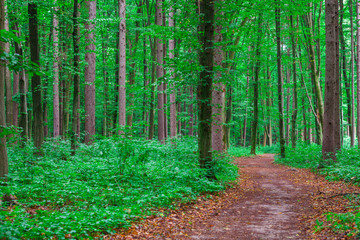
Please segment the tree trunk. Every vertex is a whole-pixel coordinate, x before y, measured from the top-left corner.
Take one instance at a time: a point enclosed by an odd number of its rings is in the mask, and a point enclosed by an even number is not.
[[[339,14],[340,19],[339,28],[340,36],[341,52],[342,64],[343,81],[345,85],[345,89],[347,101],[347,118],[349,126],[349,133],[350,137],[353,136],[352,129],[350,126],[353,125],[352,120],[352,114],[351,109],[352,111],[351,104],[351,96],[350,85],[347,74],[347,68],[346,51],[346,47],[344,35],[343,26],[343,18],[344,14],[343,9],[343,0],[340,0],[340,9]]]
[[[212,127],[212,150],[218,153],[222,153],[224,149],[223,144],[223,129],[224,119],[225,97],[225,90],[226,90],[225,86],[222,82],[222,70],[220,69],[215,72],[216,83],[214,85],[212,92],[212,114],[213,118]],[[217,46],[214,51],[214,63],[215,67],[219,68],[222,66],[223,56],[223,51],[221,46]],[[216,46],[222,43],[223,37],[221,32],[222,28],[221,24],[215,27],[215,34],[214,39]]]
[[[293,17],[291,14],[290,18],[291,36],[292,53],[293,69],[293,109],[291,121],[291,126],[292,124],[291,131],[291,136],[292,148],[296,148],[296,124],[298,108],[297,89],[296,60],[296,50],[297,38],[295,42],[294,31]]]
[[[5,98],[4,94],[5,88],[5,80],[6,62],[2,60],[0,60],[0,126],[6,126],[5,125],[6,121],[5,108]],[[5,178],[8,173],[8,160],[6,142],[6,137],[2,136],[3,132],[3,128],[1,127],[0,128],[0,179]],[[5,28],[5,0],[0,0],[0,31],[4,30]],[[6,46],[5,42],[0,41],[0,51],[5,51]]]
[[[174,81],[175,77],[174,68],[170,68],[170,75],[173,81],[170,85],[170,137],[175,137],[176,135],[176,124],[177,120],[176,113],[176,103],[175,86]],[[169,59],[172,60],[174,59],[175,41],[174,39],[170,39],[169,42]],[[173,16],[174,16],[173,8],[171,7],[170,6],[169,21],[169,26],[170,28],[174,28],[174,20]],[[173,61],[171,64],[174,65]]]
[[[54,75],[53,86],[53,136],[57,138],[60,134],[60,123],[59,90],[59,48],[58,27],[58,16],[57,18],[58,10],[56,6],[55,9],[55,13],[53,17],[53,57],[54,61],[53,62],[53,71]]]
[[[339,87],[336,86],[338,74],[335,72],[338,71],[337,62],[337,44],[336,29],[338,26],[338,20],[337,16],[338,12],[338,7],[337,0],[326,0],[326,13],[325,17],[326,33],[326,63],[325,86],[325,104],[324,127],[324,139],[322,147],[323,156],[324,160],[331,158],[334,160],[336,159],[335,132],[335,118],[339,118],[339,116],[335,116],[335,105],[340,103],[336,103],[335,89]]]
[[[164,75],[163,66],[163,44],[161,39],[157,38],[156,39],[156,44],[157,48],[156,55],[157,62],[156,69],[156,75],[159,82],[158,89],[158,99],[157,97],[158,102],[157,106],[158,112],[158,140],[162,143],[164,143],[165,139],[165,135],[164,102],[164,96],[163,92],[164,90],[163,73]],[[158,26],[162,26],[163,22],[162,17],[162,0],[156,0],[156,23]]]
[[[96,0],[94,1],[85,1],[88,11],[88,20],[85,25],[85,28],[87,32],[86,34],[85,61],[88,63],[85,67],[85,143],[90,145],[93,141],[93,138],[95,134],[95,89],[96,67],[96,56],[95,49],[96,51],[95,42],[95,23],[94,21],[96,17]]]
[[[280,154],[281,158],[285,158],[285,146],[284,129],[283,108],[284,105],[283,90],[281,64],[281,42],[280,37],[281,39],[280,32],[280,5],[279,7],[280,1],[276,0],[275,16],[276,30],[277,53],[277,59],[278,81],[278,98],[279,120],[279,126],[280,150]]]
[[[119,30],[119,83],[119,106],[118,115],[119,115],[118,119],[119,129],[118,134],[121,135],[125,134],[124,130],[126,125],[126,0],[119,0],[119,15],[120,19]]]
[[[356,31],[357,33],[357,57],[358,55],[357,62],[357,117],[358,115],[357,122],[357,128],[358,146],[359,150],[360,148],[360,2],[357,2],[356,5],[356,12],[357,18],[356,18],[358,26]]]
[[[262,28],[262,13],[260,13],[258,19],[258,33],[255,52],[255,70],[254,75],[255,73],[254,82],[254,115],[252,124],[251,135],[251,150],[250,154],[256,155],[256,140],[258,129],[258,123],[259,115],[258,117],[259,109],[258,111],[259,91],[259,77],[261,61],[260,62],[261,54],[261,50]]]
[[[154,88],[155,82],[155,72],[156,68],[155,64],[156,58],[156,46],[155,41],[151,41],[151,37],[149,35],[151,50],[152,61],[151,76],[151,86],[150,88],[151,92],[150,99],[150,104],[149,123],[149,135],[148,139],[151,140],[153,139],[154,135],[155,111],[154,113],[155,103],[155,86]]]
[[[43,117],[42,94],[40,74],[39,76],[36,72],[32,77],[31,82],[32,90],[33,106],[34,128],[34,144],[37,149],[36,154],[41,155],[41,148],[44,138]],[[28,3],[29,25],[29,37],[30,45],[31,61],[35,69],[39,69],[40,60],[39,43],[38,28],[37,9],[37,5],[34,3]]]
[[[351,131],[351,137],[350,135],[351,141],[351,147],[354,147],[355,143],[356,128],[355,127],[355,95],[354,76],[354,50],[354,43],[353,24],[353,5],[352,0],[349,0],[350,21],[351,43],[351,127],[350,125]]]
[[[213,74],[214,64],[214,17],[215,13],[214,6],[214,2],[209,0],[204,0],[200,2],[200,19],[199,30],[200,34],[199,38],[201,46],[201,50],[199,54],[199,62],[201,67],[200,76],[197,89],[197,94],[199,114],[198,118],[199,122],[198,130],[199,132],[198,144],[199,152],[199,161],[200,167],[207,170],[206,176],[210,179],[216,179],[212,164],[213,164],[211,146],[211,126],[212,118],[211,113],[212,91]]]
[[[12,97],[11,78],[11,73],[9,68],[7,66],[5,69],[5,79],[6,99],[6,125],[9,126],[13,125],[13,106]],[[6,18],[7,10],[7,4],[5,4],[5,20],[4,18],[5,24],[5,30],[8,31],[9,31],[9,22],[7,16]],[[5,45],[5,51],[8,55],[10,52],[10,42],[6,42]],[[11,135],[7,136],[9,137],[13,136]]]
[[[71,145],[71,154],[74,155],[78,145],[78,126],[79,112],[79,108],[78,104],[80,99],[80,87],[79,70],[80,72],[79,66],[80,58],[79,53],[80,31],[78,22],[79,14],[79,7],[78,0],[74,0],[73,23],[73,38],[74,60],[74,72],[73,81],[74,85],[73,100],[73,111],[72,122]]]

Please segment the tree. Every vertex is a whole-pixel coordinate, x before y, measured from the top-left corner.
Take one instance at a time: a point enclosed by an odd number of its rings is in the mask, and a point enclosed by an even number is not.
[[[322,145],[323,159],[326,160],[330,158],[334,160],[336,159],[336,145],[335,141],[336,133],[335,135],[336,128],[335,119],[340,117],[336,113],[335,105],[339,104],[336,100],[337,98],[335,94],[338,87],[336,78],[339,76],[337,72],[339,69],[337,65],[338,47],[337,49],[338,42],[336,34],[337,34],[338,22],[338,0],[326,0],[325,2],[326,6],[325,11],[326,37],[326,60],[325,87],[325,101],[324,128],[323,130],[324,134],[324,140]]]
[[[291,136],[292,148],[296,148],[296,124],[298,108],[297,89],[297,81],[296,62],[296,42],[298,41],[295,41],[294,30],[293,17],[291,14],[290,18],[290,22],[291,34],[290,32],[291,38],[292,52],[293,72],[293,109],[291,123],[292,127],[291,128]]]
[[[256,154],[256,144],[258,125],[258,121],[259,117],[258,116],[259,112],[258,108],[259,94],[259,76],[261,60],[260,58],[261,56],[261,50],[262,26],[262,13],[259,13],[258,20],[258,32],[255,50],[255,66],[254,87],[254,113],[251,131],[251,150],[250,154]]]
[[[175,137],[176,135],[176,124],[177,120],[176,115],[176,97],[175,92],[174,83],[171,83],[170,86],[170,137]],[[169,42],[169,59],[174,59],[175,41],[174,39],[170,39]],[[174,14],[173,9],[174,8],[170,7],[170,10],[168,23],[170,28],[174,28]],[[170,68],[170,75],[173,81],[175,78],[174,67]]]
[[[357,63],[357,104],[357,117],[358,115],[357,122],[357,128],[358,146],[359,150],[360,148],[360,140],[359,142],[360,136],[360,86],[360,63],[359,59],[360,53],[360,2],[357,2],[356,5],[356,13],[357,17],[356,18],[358,26],[356,31],[357,33],[357,54],[358,58]]]
[[[73,21],[73,31],[72,35],[73,39],[74,59],[73,67],[74,71],[73,82],[74,86],[73,97],[73,108],[72,125],[71,144],[72,154],[74,155],[77,147],[78,135],[78,122],[80,118],[79,114],[80,90],[79,67],[80,58],[79,54],[80,30],[78,21],[79,15],[79,5],[78,0],[74,0]]]
[[[4,60],[0,60],[0,178],[1,178],[5,177],[8,173],[8,160],[6,142],[6,137],[3,132],[5,127],[6,122],[5,120],[6,116],[5,113],[5,98],[4,94],[5,90],[5,78],[6,64]],[[5,2],[4,0],[0,0],[0,31],[5,30]],[[5,51],[6,43],[2,41],[0,41],[0,51],[3,52]]]
[[[33,3],[28,3],[29,25],[29,37],[30,45],[31,61],[34,71],[31,80],[33,104],[34,129],[34,144],[37,149],[37,154],[41,154],[41,148],[44,138],[43,115],[42,95],[41,80],[39,72],[40,62],[39,42],[37,10],[37,4]]]
[[[57,138],[60,134],[60,121],[59,90],[59,48],[58,27],[58,10],[56,6],[53,18],[53,60],[54,58],[53,67],[54,76],[53,89],[53,136]]]
[[[214,17],[215,13],[214,6],[214,2],[210,0],[204,0],[200,2],[200,10],[199,38],[201,46],[199,57],[199,61],[201,68],[197,89],[198,109],[198,119],[199,123],[198,128],[198,134],[199,162],[201,167],[207,170],[206,176],[210,179],[215,179],[215,175],[212,166],[213,163],[211,147],[211,117],[212,87],[213,79],[214,57]]]
[[[211,133],[212,131],[212,149],[218,153],[222,153],[224,149],[223,142],[224,133],[223,130],[224,119],[225,99],[225,94],[226,88],[222,81],[222,67],[224,55],[224,52],[221,45],[223,40],[223,36],[221,32],[222,30],[222,26],[218,22],[215,27],[215,34],[214,39],[216,47],[214,51],[214,64],[217,69],[215,72],[215,77],[212,92],[212,116],[213,114],[212,128]],[[220,13],[217,19],[220,23],[221,18]]]
[[[283,91],[282,77],[281,56],[281,51],[280,20],[280,0],[276,0],[275,3],[276,4],[275,9],[275,17],[276,31],[277,53],[277,61],[278,83],[278,100],[279,118],[279,122],[280,154],[281,158],[285,158],[285,144],[284,129],[283,108],[284,104]]]
[[[118,115],[119,113],[118,120],[119,127],[118,135],[124,134],[124,130],[126,123],[126,0],[119,0],[119,15],[120,19],[119,30],[119,83],[119,108]]]
[[[164,143],[165,137],[165,126],[164,103],[164,95],[163,93],[164,89],[163,74],[164,76],[163,65],[163,52],[164,52],[162,40],[158,38],[156,38],[156,48],[157,46],[156,55],[157,62],[156,69],[156,74],[157,78],[160,82],[158,85],[158,99],[157,97],[158,103],[157,107],[158,111],[158,138],[160,142]],[[162,0],[156,0],[156,25],[161,26],[162,26],[163,22],[162,5]]]
[[[88,11],[88,21],[85,25],[85,29],[87,30],[86,39],[87,40],[86,47],[85,60],[87,64],[85,68],[85,143],[89,144],[93,141],[93,137],[95,134],[95,84],[96,70],[95,35],[94,31],[95,29],[95,25],[94,21],[96,17],[96,1],[85,1]]]

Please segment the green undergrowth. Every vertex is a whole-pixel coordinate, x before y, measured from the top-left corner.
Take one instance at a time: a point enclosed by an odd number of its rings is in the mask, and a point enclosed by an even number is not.
[[[246,157],[255,156],[249,153],[252,151],[250,146],[245,147],[241,146],[231,146],[228,150],[228,154],[235,157]],[[275,145],[269,146],[257,146],[256,151],[256,155],[261,155],[267,153],[274,153],[278,152],[279,147],[276,143]]]
[[[33,156],[34,149],[32,145],[27,145],[24,149],[9,147],[9,167],[10,171],[7,185],[0,186],[0,239],[71,239],[92,238],[97,234],[105,234],[112,233],[116,228],[129,226],[132,221],[151,215],[156,214],[156,209],[163,208],[173,208],[180,203],[192,201],[201,194],[222,190],[237,177],[237,168],[230,163],[230,158],[226,157],[215,158],[215,171],[218,182],[210,181],[204,177],[204,171],[199,168],[197,156],[197,146],[195,138],[186,138],[162,145],[155,141],[119,139],[109,139],[96,141],[92,146],[80,145],[75,156],[70,156],[70,147],[69,142],[59,141],[49,141],[44,143],[44,157],[37,158]]]
[[[308,168],[318,172],[319,173],[326,176],[329,181],[337,181],[341,180],[360,186],[360,150],[356,148],[352,148],[345,146],[341,151],[337,153],[337,161],[318,170],[318,166],[322,163],[322,147],[314,144],[308,145],[300,142],[295,150],[290,147],[286,147],[286,158],[276,158],[276,162],[282,164],[298,168]],[[327,222],[329,222],[331,227],[334,231],[347,233],[350,236],[357,236],[360,240],[360,205],[359,198],[353,196],[352,205],[348,207],[352,210],[346,213],[330,213],[326,214]],[[323,227],[324,223],[318,222],[317,226],[320,230]]]

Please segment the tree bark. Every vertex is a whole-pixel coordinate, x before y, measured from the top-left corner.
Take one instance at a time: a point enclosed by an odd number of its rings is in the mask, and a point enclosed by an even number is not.
[[[59,48],[58,27],[58,10],[56,6],[55,8],[55,12],[53,18],[53,60],[54,58],[53,65],[53,71],[54,75],[53,86],[53,136],[57,138],[60,134],[60,123],[59,90]]]
[[[336,36],[338,24],[337,18],[338,12],[338,7],[337,0],[326,0],[325,2],[326,6],[325,10],[326,40],[326,63],[325,86],[325,104],[324,127],[324,139],[322,147],[323,157],[325,161],[330,158],[334,160],[336,159],[335,132],[335,118],[340,116],[335,116],[335,105],[340,103],[336,103],[335,89],[337,88],[336,83],[337,82],[336,77],[339,75],[335,72],[338,70],[336,57],[337,59],[337,38]]]
[[[74,0],[73,23],[73,38],[74,60],[74,71],[73,82],[74,86],[73,97],[73,111],[72,122],[71,145],[71,154],[74,155],[78,145],[78,134],[77,136],[78,130],[79,110],[79,105],[78,105],[80,98],[80,91],[79,66],[80,58],[79,53],[80,31],[78,22],[79,14],[79,7],[78,0]]]
[[[211,148],[211,121],[212,123],[211,114],[212,90],[214,59],[214,14],[215,16],[214,2],[209,0],[204,0],[200,2],[200,17],[199,32],[200,34],[199,38],[201,46],[201,50],[199,54],[199,62],[201,67],[200,76],[197,88],[198,109],[199,113],[198,117],[199,123],[198,129],[199,133],[198,143],[199,153],[199,161],[200,167],[207,170],[206,175],[209,179],[216,179],[213,169],[212,153]]]
[[[6,136],[2,136],[3,132],[3,127],[4,127],[6,123],[5,106],[5,98],[4,94],[5,88],[5,80],[6,62],[2,60],[0,60],[0,179],[5,178],[8,173],[8,160],[6,142]],[[0,31],[5,29],[5,2],[4,0],[0,0]],[[5,42],[0,41],[0,51],[5,51],[6,46]]]
[[[354,79],[354,64],[355,66],[354,59],[355,59],[354,54],[354,43],[353,24],[353,4],[352,0],[349,0],[350,23],[351,41],[351,127],[350,125],[351,131],[351,137],[350,135],[351,141],[351,147],[354,147],[355,143],[356,130],[355,125],[355,88],[354,84],[355,80]]]
[[[281,64],[281,46],[280,25],[280,5],[279,7],[280,1],[276,0],[275,13],[276,32],[277,52],[277,59],[278,81],[278,100],[279,118],[279,122],[280,154],[281,158],[285,158],[285,146],[284,129],[283,108],[284,105],[283,90]]]
[[[296,63],[296,50],[297,38],[295,42],[294,30],[293,17],[291,14],[290,18],[291,36],[292,53],[293,69],[293,110],[292,114],[291,123],[292,127],[291,128],[291,138],[292,148],[296,148],[296,124],[298,108],[297,89],[297,82]]]
[[[174,137],[177,135],[176,132],[176,124],[177,120],[176,115],[176,105],[175,84],[175,76],[174,67],[170,68],[170,74],[172,81],[170,84],[170,137]],[[175,41],[174,39],[170,39],[169,42],[169,59],[172,60],[174,59]],[[172,6],[170,8],[169,18],[168,23],[169,21],[169,26],[170,28],[174,28],[174,14]],[[173,61],[171,64],[174,65]],[[192,135],[192,133],[190,134],[188,135]]]
[[[214,50],[214,62],[215,68],[219,68],[215,73],[215,82],[214,86],[212,90],[212,115],[213,119],[212,124],[212,150],[218,153],[222,153],[224,149],[223,144],[223,134],[224,136],[223,130],[224,118],[225,98],[225,94],[226,88],[222,81],[222,69],[221,69],[223,58],[224,53],[221,46],[218,45],[223,41],[222,30],[222,26],[218,24],[215,28],[215,32],[214,41],[217,46]]]
[[[158,102],[157,106],[158,112],[158,139],[161,143],[165,143],[165,127],[164,104],[164,96],[163,92],[164,90],[163,73],[164,75],[163,66],[163,51],[164,53],[162,40],[158,38],[156,38],[156,44],[157,48],[156,55],[157,62],[156,69],[156,75],[158,82],[159,80],[158,89],[158,99],[157,97]],[[156,0],[156,25],[161,26],[162,26],[163,22],[162,5],[162,0]]]
[[[126,124],[126,0],[119,0],[119,15],[120,19],[119,30],[119,83],[119,108],[118,112],[119,116],[118,119],[119,129],[118,134],[123,136]]]
[[[356,18],[358,26],[356,31],[357,33],[357,117],[358,115],[357,122],[357,128],[358,146],[359,150],[360,148],[360,140],[359,142],[360,136],[360,2],[357,2],[356,5],[356,13],[357,17]]]
[[[262,13],[260,13],[258,17],[258,33],[255,50],[255,70],[254,75],[255,73],[254,82],[254,110],[253,115],[254,115],[252,124],[251,135],[251,150],[250,154],[256,155],[256,141],[258,129],[258,123],[259,115],[258,117],[259,112],[258,108],[259,94],[259,76],[261,63],[260,59],[261,55],[261,50],[262,28]]]
[[[85,61],[88,63],[85,67],[85,143],[90,145],[93,141],[93,138],[95,134],[95,89],[96,67],[96,56],[95,49],[96,51],[95,40],[95,30],[96,8],[96,0],[94,1],[85,1],[88,11],[88,20],[85,25],[85,28],[87,32],[85,37],[87,42],[86,45]]]
[[[5,73],[5,79],[6,99],[6,125],[9,126],[13,125],[13,108],[12,97],[11,78],[11,73],[9,68],[7,67],[6,66]],[[5,20],[5,30],[8,31],[9,31],[9,23],[7,15],[7,7],[6,0],[5,1]],[[10,52],[10,42],[6,42],[5,45],[5,51],[8,55]],[[8,136],[11,137],[11,136],[12,135]]]
[[[37,149],[36,154],[41,155],[41,147],[44,139],[43,116],[42,96],[41,81],[40,75],[38,73],[34,73],[31,80],[33,104],[34,129],[34,144]],[[31,61],[35,69],[39,71],[40,63],[39,40],[38,31],[37,5],[38,4],[32,3],[28,3],[29,25],[29,37],[30,45]]]

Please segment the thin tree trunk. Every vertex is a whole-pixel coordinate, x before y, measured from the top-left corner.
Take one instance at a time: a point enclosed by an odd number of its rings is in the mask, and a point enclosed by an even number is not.
[[[5,88],[5,78],[6,66],[6,62],[2,60],[0,60],[0,126],[5,126],[6,121],[5,108],[5,98],[4,94]],[[8,160],[6,142],[6,138],[7,137],[4,136],[0,137],[0,179],[5,178],[8,173]],[[5,29],[5,0],[0,0],[0,31],[1,31]],[[5,51],[6,46],[5,42],[0,41],[0,51]],[[0,128],[0,134],[2,135],[3,130],[4,129]]]
[[[290,18],[291,36],[292,53],[293,69],[293,109],[291,121],[291,126],[292,124],[291,131],[291,136],[292,148],[296,148],[296,124],[298,108],[297,89],[296,60],[296,50],[297,38],[295,42],[294,31],[293,17],[291,14]]]
[[[173,81],[170,85],[170,137],[175,137],[176,135],[176,124],[177,120],[176,115],[176,103],[175,86],[174,82],[175,76],[174,67],[170,68],[170,75]],[[172,60],[174,59],[175,41],[174,39],[170,39],[169,42],[169,59]],[[169,20],[168,20],[170,28],[174,28],[174,14],[172,6],[170,8],[169,16]],[[174,65],[173,61],[171,64]],[[190,134],[188,135],[192,135],[192,133]]]
[[[158,140],[162,143],[164,143],[165,139],[165,132],[164,105],[164,96],[163,92],[164,90],[163,73],[164,75],[163,66],[163,52],[164,52],[162,40],[158,38],[156,38],[156,44],[157,48],[156,55],[157,62],[156,69],[156,75],[159,82],[158,89],[158,99],[157,97],[158,102],[157,106],[158,112]],[[163,22],[162,17],[162,0],[156,0],[156,23],[158,26],[162,26]]]
[[[78,129],[79,109],[79,105],[78,105],[80,98],[80,91],[79,66],[80,58],[79,53],[80,31],[78,22],[79,14],[79,7],[78,0],[74,0],[73,23],[73,38],[74,60],[74,71],[73,82],[74,86],[73,97],[73,109],[72,122],[71,145],[71,154],[74,155],[78,145]]]
[[[54,58],[53,65],[54,78],[53,83],[53,136],[57,138],[60,134],[60,118],[59,97],[59,48],[58,27],[58,16],[57,18],[58,10],[56,6],[55,8],[55,12],[53,18],[53,60]]]
[[[351,147],[354,147],[355,143],[356,130],[355,125],[355,95],[354,76],[354,64],[355,66],[354,59],[354,43],[353,24],[353,5],[352,0],[349,0],[350,21],[351,43],[351,127],[350,125],[351,131],[351,137],[350,135],[351,141]]]
[[[262,28],[262,13],[260,13],[258,17],[258,33],[255,52],[255,70],[254,75],[255,73],[254,82],[254,115],[252,124],[251,135],[251,150],[250,154],[256,155],[256,140],[258,129],[259,112],[258,108],[259,94],[259,76],[261,64],[260,58],[261,56],[261,50]]]
[[[126,123],[126,0],[119,0],[119,15],[120,19],[119,30],[119,83],[119,108],[118,112],[119,116],[118,118],[119,128],[118,134],[123,136]]]
[[[340,0],[340,12],[339,10],[340,18],[339,28],[340,36],[341,51],[342,65],[343,81],[345,85],[345,89],[347,101],[347,118],[349,126],[348,128],[349,130],[350,137],[353,136],[352,129],[350,126],[353,125],[352,120],[352,114],[351,109],[352,111],[351,104],[351,96],[350,85],[347,74],[347,68],[346,51],[346,47],[344,35],[343,26],[343,18],[344,14],[343,9],[343,0]]]
[[[195,123],[194,114],[194,107],[193,103],[194,99],[194,95],[193,93],[194,91],[192,85],[189,89],[190,93],[190,103],[188,107],[190,116],[189,127],[189,136],[194,136],[194,121]]]
[[[39,76],[36,72],[32,77],[31,81],[32,90],[33,106],[34,128],[34,144],[37,149],[36,154],[41,155],[41,149],[44,138],[43,117],[42,94],[40,74]],[[36,3],[28,3],[29,25],[29,30],[30,28],[29,35],[30,45],[31,61],[35,68],[38,70],[40,62],[39,41],[38,30],[37,7]]]
[[[13,106],[12,97],[11,78],[11,73],[9,68],[7,66],[5,69],[5,79],[6,99],[6,125],[9,126],[13,125]],[[5,30],[8,31],[9,31],[9,23],[7,15],[6,17],[7,11],[7,4],[5,4],[5,24]],[[8,55],[10,52],[10,42],[6,42],[5,45],[5,51]],[[12,137],[12,135],[7,136],[10,137]]]
[[[154,110],[155,106],[155,86],[154,88],[155,82],[155,73],[156,68],[155,64],[156,58],[156,46],[155,41],[151,41],[151,37],[149,35],[151,50],[152,61],[151,76],[151,85],[150,89],[151,93],[150,98],[150,104],[149,123],[149,138],[151,141],[154,137],[154,133],[155,129],[154,128],[155,118],[155,114]]]
[[[95,89],[96,67],[96,56],[95,49],[96,51],[95,40],[95,25],[94,21],[96,17],[96,0],[94,1],[85,1],[86,7],[88,11],[88,19],[85,24],[86,34],[86,46],[85,61],[88,63],[85,67],[85,143],[90,145],[93,141],[93,138],[95,134]]]
[[[280,1],[276,0],[275,15],[276,31],[277,53],[277,59],[278,81],[278,100],[279,118],[279,122],[280,154],[281,158],[285,158],[285,147],[284,128],[283,109],[284,103],[283,94],[283,90],[281,64],[281,51],[280,20],[280,5],[279,7]]]
[[[359,150],[360,148],[360,2],[358,1],[357,0],[356,7],[356,13],[357,17],[356,18],[358,26],[357,29],[357,73],[357,117],[358,115],[357,122],[357,128],[358,146]]]

